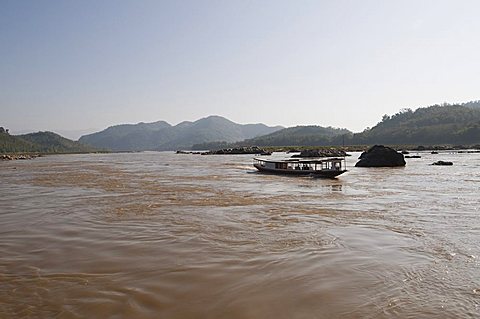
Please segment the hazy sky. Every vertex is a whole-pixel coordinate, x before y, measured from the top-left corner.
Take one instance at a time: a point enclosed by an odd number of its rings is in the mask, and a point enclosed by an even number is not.
[[[259,123],[288,126],[308,124],[342,127],[357,131],[376,124],[383,114],[393,114],[405,107],[415,108],[445,102],[463,102],[480,99],[480,1],[421,1],[365,1],[237,0],[202,1],[82,0],[36,1],[0,0],[0,125],[17,132],[24,130],[52,130],[57,131],[98,130],[114,124],[165,120],[172,124],[216,114],[239,123]]]

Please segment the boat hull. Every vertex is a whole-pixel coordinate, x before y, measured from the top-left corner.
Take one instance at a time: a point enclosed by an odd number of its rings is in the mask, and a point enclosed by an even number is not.
[[[258,164],[254,164],[254,167],[259,171],[263,173],[275,174],[286,175],[309,176],[321,177],[328,178],[334,178],[346,172],[346,170],[306,170],[284,169],[269,168]]]

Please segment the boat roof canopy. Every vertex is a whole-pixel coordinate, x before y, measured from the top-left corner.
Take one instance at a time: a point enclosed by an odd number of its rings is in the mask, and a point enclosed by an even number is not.
[[[342,158],[335,157],[335,158],[316,159],[314,160],[296,158],[290,159],[285,159],[275,160],[259,158],[254,158],[254,160],[265,162],[274,163],[292,163],[313,164],[319,164],[325,162],[339,161],[343,161],[346,159]]]

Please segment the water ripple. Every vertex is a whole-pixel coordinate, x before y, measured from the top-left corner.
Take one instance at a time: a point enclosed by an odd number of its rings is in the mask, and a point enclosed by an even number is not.
[[[349,172],[335,180],[289,177],[251,173],[251,156],[181,156],[170,153],[142,153],[50,156],[16,163],[0,163],[0,237],[0,317],[32,318],[45,317],[74,318],[340,318],[474,318],[479,316],[480,263],[478,205],[480,155],[476,154],[447,154],[456,164],[452,167],[429,166],[435,157],[426,153],[399,169],[369,169],[352,167],[358,154],[348,159]]]

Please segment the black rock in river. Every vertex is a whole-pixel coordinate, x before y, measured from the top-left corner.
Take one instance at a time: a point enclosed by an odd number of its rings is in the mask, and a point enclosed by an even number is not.
[[[406,164],[404,159],[404,155],[398,152],[391,148],[380,145],[375,145],[367,151],[362,153],[359,159],[361,160],[357,162],[355,166],[358,167],[388,167],[405,166]]]

